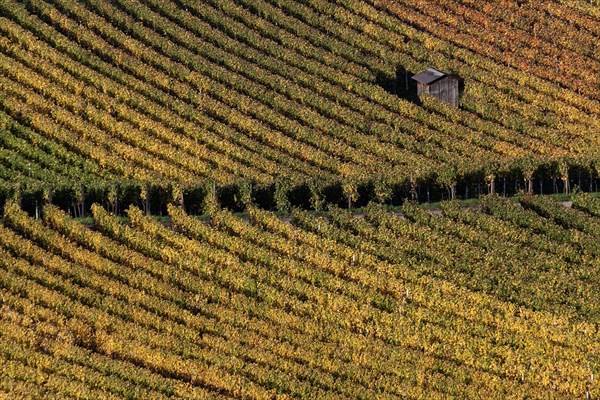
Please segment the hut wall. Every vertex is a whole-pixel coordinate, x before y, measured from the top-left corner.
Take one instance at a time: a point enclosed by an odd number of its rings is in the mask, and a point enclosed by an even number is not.
[[[418,82],[420,83],[417,83],[417,92],[419,96],[423,94],[429,94],[430,92],[430,86],[426,84],[422,83]]]
[[[448,93],[447,100],[445,100],[456,107],[458,107],[459,93],[459,82],[457,78],[455,77],[450,76],[447,78],[448,84]]]
[[[441,100],[449,103],[455,106],[458,106],[458,80],[454,77],[448,76],[435,82],[429,85],[429,94]]]

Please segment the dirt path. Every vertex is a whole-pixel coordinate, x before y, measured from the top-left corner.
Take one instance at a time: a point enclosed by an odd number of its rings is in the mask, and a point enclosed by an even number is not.
[[[443,211],[440,209],[432,209],[428,211],[433,215],[443,216]],[[559,203],[566,208],[572,208],[572,201],[563,201]],[[477,211],[481,209],[477,206],[466,206],[462,208],[464,209],[474,210]],[[360,212],[356,212],[358,213],[353,213],[353,216],[357,218],[364,218],[364,213]],[[399,218],[404,218],[404,216],[401,212],[397,212],[395,213]],[[289,216],[282,219],[287,220],[285,219],[290,220]]]

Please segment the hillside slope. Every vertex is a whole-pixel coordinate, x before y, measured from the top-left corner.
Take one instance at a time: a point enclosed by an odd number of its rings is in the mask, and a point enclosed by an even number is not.
[[[600,60],[598,11],[587,2],[535,1],[524,2],[428,1],[220,1],[193,2],[188,0],[160,1],[4,1],[0,5],[0,133],[1,188],[36,193],[40,202],[49,188],[103,185],[121,180],[173,186],[180,190],[209,181],[222,185],[244,182],[267,186],[283,178],[295,186],[311,181],[367,183],[378,179],[397,186],[426,182],[449,186],[468,178],[484,184],[506,175],[520,185],[534,174],[568,180],[571,172],[598,177],[600,148]],[[459,110],[427,97],[417,101],[414,87],[404,90],[405,72],[415,73],[430,66],[458,75],[464,81]]]
[[[292,225],[268,212],[252,208],[250,223],[223,211],[214,211],[209,225],[171,206],[173,231],[133,208],[128,211],[132,224],[124,225],[100,207],[94,206],[95,231],[80,224],[52,205],[45,209],[43,222],[29,217],[14,204],[7,205],[0,229],[0,288],[2,295],[0,318],[0,391],[15,396],[71,398],[239,398],[252,399],[297,398],[315,399],[472,398],[596,398],[599,394],[596,377],[600,370],[599,303],[599,201],[577,199],[579,210],[570,210],[543,198],[527,197],[519,204],[489,196],[482,205],[486,212],[464,211],[447,204],[443,218],[407,204],[404,219],[371,207],[363,220],[337,209],[324,218],[303,211],[295,213]]]

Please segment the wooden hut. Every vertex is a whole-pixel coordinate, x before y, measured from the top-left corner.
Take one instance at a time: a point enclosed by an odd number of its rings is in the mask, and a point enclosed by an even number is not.
[[[439,71],[433,68],[428,68],[428,69],[417,74],[412,77],[413,80],[417,81],[417,92],[419,96],[425,93],[430,95],[438,99],[458,107],[459,91],[459,82],[457,78]]]

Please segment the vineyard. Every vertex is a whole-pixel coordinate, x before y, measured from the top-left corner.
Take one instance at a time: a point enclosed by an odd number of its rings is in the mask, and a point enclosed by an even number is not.
[[[598,399],[600,366],[600,196],[600,157],[600,6],[596,0],[393,0],[1,0],[0,5],[0,398],[146,399]],[[442,71],[458,83],[458,102],[451,105],[427,94],[418,96],[413,75],[430,68]]]
[[[575,185],[586,191],[596,190],[600,169],[600,56],[598,10],[585,1],[479,2],[464,0],[448,2],[371,0],[367,1],[208,1],[200,3],[183,0],[138,2],[133,0],[83,1],[6,0],[0,4],[0,166],[0,200],[22,199],[27,210],[50,201],[86,211],[93,201],[82,201],[87,196],[105,205],[138,203],[151,196],[153,210],[165,210],[166,202],[158,199],[176,197],[198,207],[209,186],[217,189],[224,203],[233,205],[248,189],[262,208],[273,208],[277,197],[286,196],[298,205],[313,197],[336,203],[374,200],[384,188],[388,198],[425,200],[425,192],[435,197],[470,197],[494,191],[509,195],[524,190],[545,193],[570,190]],[[457,75],[464,81],[458,109],[425,96],[417,100],[405,83],[405,77],[431,66]]]
[[[298,209],[289,223],[260,208],[251,208],[249,221],[222,210],[213,211],[207,224],[170,205],[171,227],[164,226],[133,207],[126,210],[131,223],[125,225],[100,206],[93,205],[94,231],[83,225],[55,206],[45,206],[42,219],[31,218],[14,203],[7,204],[0,230],[0,283],[2,290],[0,345],[2,374],[0,391],[14,395],[67,398],[310,398],[533,398],[597,398],[600,394],[596,380],[600,369],[600,292],[600,200],[588,195],[576,195],[572,210],[544,197],[524,196],[520,204],[493,195],[481,199],[481,211],[466,210],[447,202],[443,216],[434,215],[406,202],[402,218],[371,205],[361,219],[340,208],[320,217]]]

